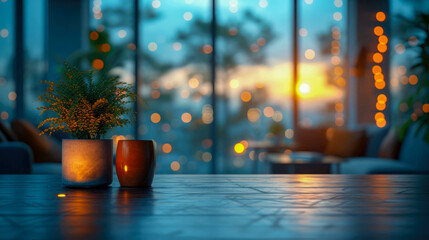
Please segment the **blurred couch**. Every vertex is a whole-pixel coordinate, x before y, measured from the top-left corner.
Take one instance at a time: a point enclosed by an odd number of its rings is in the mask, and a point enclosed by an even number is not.
[[[287,148],[294,152],[313,152],[345,159],[340,165],[340,174],[429,174],[429,144],[423,140],[423,132],[417,132],[417,126],[411,126],[407,133],[403,142],[401,142],[394,128],[380,128],[372,126],[363,126],[357,130],[338,129],[328,128],[305,128],[296,130],[294,147]],[[276,173],[288,173],[287,168],[283,168],[280,163],[277,163]],[[325,173],[337,172],[336,166],[332,166],[332,169],[324,172]],[[279,149],[279,151],[271,153],[283,153],[286,149]]]
[[[367,152],[365,156],[359,157],[347,158],[347,161],[341,164],[341,173],[344,174],[429,174],[429,143],[424,141],[423,131],[418,132],[418,128],[417,125],[412,125],[408,131],[403,142],[400,144],[394,143],[395,135],[379,130],[378,134],[368,135],[368,139]],[[392,154],[386,154],[386,151],[390,151]],[[395,155],[398,155],[397,159]]]
[[[61,175],[61,145],[59,141],[52,137],[44,135],[40,136],[40,131],[30,123],[24,120],[15,120],[11,122],[10,127],[4,122],[0,122],[0,174],[52,174]]]

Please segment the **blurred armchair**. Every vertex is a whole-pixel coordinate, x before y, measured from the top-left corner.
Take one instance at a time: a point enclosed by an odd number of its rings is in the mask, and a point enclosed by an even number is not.
[[[20,142],[0,142],[0,174],[29,174],[32,172],[33,156],[32,150],[30,148],[27,144]]]

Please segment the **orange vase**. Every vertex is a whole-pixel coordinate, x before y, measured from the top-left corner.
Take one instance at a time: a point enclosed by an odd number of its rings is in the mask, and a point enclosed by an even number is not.
[[[156,161],[154,143],[152,140],[119,140],[116,153],[116,171],[121,186],[126,187],[150,187],[152,183],[156,165]]]

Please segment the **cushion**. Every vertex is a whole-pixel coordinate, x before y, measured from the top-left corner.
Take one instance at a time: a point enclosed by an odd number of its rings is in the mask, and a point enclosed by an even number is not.
[[[388,133],[384,138],[382,142],[381,143],[378,154],[378,157],[382,158],[397,159],[398,159],[401,146],[401,141],[400,143],[398,132],[395,128],[391,128]]]
[[[5,122],[1,121],[0,122],[0,131],[5,137],[7,141],[18,141],[18,139],[16,135],[8,128]]]
[[[423,128],[419,131],[417,123],[409,127],[409,129],[402,144],[399,157],[399,161],[406,163],[410,166],[415,167],[424,171],[429,171],[429,143],[424,140],[424,133],[425,128]]]
[[[365,156],[370,157],[378,157],[380,147],[383,140],[387,134],[389,130],[389,128],[380,128],[376,126],[372,125],[365,126],[365,127],[367,139],[366,151]]]
[[[355,131],[342,129],[337,128],[333,130],[332,137],[328,143],[325,152],[326,155],[331,155],[344,158],[355,157],[360,156],[364,156],[366,149],[366,135],[365,130],[353,130]]]
[[[11,127],[18,139],[18,140],[23,142],[30,146],[33,152],[34,156],[34,163],[47,162],[61,162],[61,148],[58,143],[55,142],[46,135],[39,135],[39,130],[30,123],[24,120],[15,120],[11,122]]]
[[[3,133],[4,132],[0,131],[0,142],[8,142],[8,141],[6,137]]]
[[[325,151],[326,147],[328,141],[326,136],[327,128],[299,128],[296,130],[295,137],[295,142],[296,146],[295,151],[307,151],[323,153]]]
[[[29,146],[21,142],[4,142],[0,144],[0,174],[30,174],[32,169],[33,155],[32,151]]]
[[[356,158],[350,158],[345,162],[340,165],[341,170],[341,174],[420,174],[425,172],[417,168],[408,165],[408,164],[398,161],[394,159],[387,159],[367,157],[358,157]]]

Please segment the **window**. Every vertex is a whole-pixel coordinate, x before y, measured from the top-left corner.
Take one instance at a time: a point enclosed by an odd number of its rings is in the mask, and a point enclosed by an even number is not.
[[[345,106],[347,79],[345,59],[346,11],[345,1],[340,0],[318,1],[307,0],[303,1],[299,1],[299,25],[298,30],[299,40],[299,74],[297,88],[299,98],[299,125],[302,127],[316,127],[320,126],[329,127],[341,127],[345,125]]]
[[[113,130],[107,137],[117,141],[123,139],[155,139],[157,143],[158,173],[211,173],[214,165],[218,173],[249,173],[262,156],[256,156],[253,146],[260,144],[292,143],[296,127],[342,127],[347,125],[348,108],[351,88],[348,77],[351,70],[347,61],[347,30],[346,22],[350,19],[346,10],[349,2],[344,0],[329,0],[323,1],[299,0],[297,16],[298,61],[293,60],[294,1],[274,0],[145,0],[134,1],[100,0],[67,2],[39,0],[35,1],[24,0],[24,89],[25,97],[17,95],[13,72],[15,15],[13,0],[0,0],[0,90],[1,118],[8,121],[14,116],[16,99],[24,99],[26,118],[36,119],[38,115],[36,98],[40,90],[40,80],[55,80],[60,76],[57,71],[58,61],[66,60],[93,69],[108,67],[123,80],[135,86],[139,95],[136,125]],[[401,79],[412,74],[406,63],[415,56],[401,41],[399,32],[395,31],[391,40],[392,62],[392,93],[402,96]],[[377,98],[374,79],[365,75],[374,93],[369,101],[372,107],[364,120],[356,123],[372,123],[377,110],[372,98]],[[407,7],[409,16],[418,5],[399,0],[391,0],[391,16]],[[55,30],[66,26],[72,19],[82,21],[71,31],[54,34]],[[61,10],[66,5],[80,10],[84,3],[88,11],[70,11],[66,20],[62,19]],[[294,116],[293,90],[298,92],[298,115]],[[71,44],[51,45],[71,36],[75,36]],[[298,79],[295,87],[292,71],[298,65]],[[378,21],[371,19],[371,33]],[[359,96],[361,106],[351,108],[367,108]],[[373,53],[372,44],[366,55]],[[395,99],[392,106],[401,102]]]
[[[40,93],[43,89],[43,87],[40,82],[47,79],[47,69],[48,65],[46,55],[47,55],[46,42],[46,23],[47,17],[46,6],[47,4],[45,0],[26,0],[24,3],[24,14],[23,18],[24,24],[24,46],[25,50],[24,61],[24,97],[25,117],[30,120],[36,125],[40,122],[40,112],[36,108],[41,105],[37,100]]]
[[[15,28],[14,19],[14,12],[15,10],[14,1],[10,0],[1,0],[0,3],[0,74],[0,119],[9,121],[9,120],[13,119],[17,96],[15,89],[14,73],[13,69],[14,63],[14,53],[15,41],[14,26]]]
[[[211,44],[211,1],[207,0],[191,1],[174,0],[170,1],[140,1],[140,43],[140,53],[142,60],[140,67],[139,92],[144,101],[140,106],[140,120],[138,127],[139,137],[143,139],[155,139],[157,144],[157,171],[164,173],[211,173],[212,150],[213,142],[210,131],[213,118],[213,113],[211,105],[212,91],[210,68],[210,61],[213,48]]]
[[[293,128],[292,93],[292,54],[290,50],[292,46],[292,1],[273,0],[275,1],[258,0],[240,1],[220,0],[218,4],[218,16],[216,37],[217,45],[217,76],[216,80],[217,96],[217,110],[216,114],[218,127],[218,156],[220,168],[220,172],[233,173],[249,173],[259,159],[252,146],[259,144],[270,143],[274,144],[290,140],[292,136],[291,132]]]

